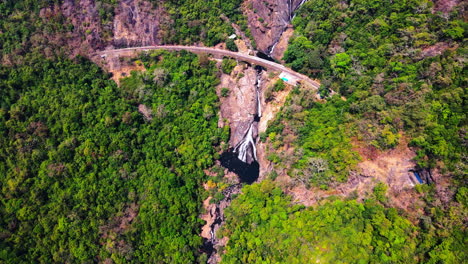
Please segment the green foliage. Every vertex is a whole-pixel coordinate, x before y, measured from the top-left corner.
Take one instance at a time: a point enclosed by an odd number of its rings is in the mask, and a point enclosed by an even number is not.
[[[294,156],[289,156],[282,158],[292,163],[285,166],[290,168],[290,174],[302,183],[307,185],[329,185],[336,181],[343,182],[347,180],[349,170],[353,169],[359,160],[358,155],[352,149],[350,137],[347,126],[344,122],[343,114],[347,109],[349,105],[348,103],[335,96],[326,103],[312,103],[310,98],[306,98],[309,91],[301,90],[297,93],[293,92],[277,118],[281,123],[277,121],[270,124],[266,133],[281,135],[281,138],[275,137],[283,142],[288,141],[292,131],[298,134],[298,138],[292,142],[297,150]],[[278,153],[274,156],[283,155],[280,149],[281,144],[276,146]],[[275,140],[270,137],[271,142]]]
[[[282,79],[278,79],[273,86],[268,86],[263,93],[265,98],[266,102],[268,102],[272,101],[275,97],[275,93],[280,91],[284,90],[286,86],[283,80]]]
[[[466,207],[468,207],[468,188],[466,187],[461,187],[458,191],[456,195],[456,200],[461,204]]]
[[[464,36],[465,29],[461,26],[463,25],[466,29],[468,25],[468,23],[461,21],[452,21],[449,25],[443,32],[449,37],[456,40],[462,40]]]
[[[298,168],[303,168],[308,157],[320,157],[328,161],[330,165],[330,174],[324,173],[321,178],[314,178],[313,181],[322,184],[329,184],[331,179],[342,182],[346,180],[348,171],[354,167],[358,160],[357,154],[353,152],[346,126],[343,123],[343,118],[342,114],[347,105],[347,103],[336,97],[326,104],[317,103],[308,111],[304,126],[299,130],[300,138],[298,144],[304,148],[304,156],[298,161]]]
[[[237,61],[233,59],[225,58],[223,58],[221,67],[223,72],[223,73],[227,74],[231,74],[232,71],[237,64]]]
[[[292,142],[297,147],[303,147],[305,151],[297,151],[292,163],[298,170],[291,174],[304,183],[312,182],[319,175],[325,175],[325,183],[339,175],[339,171],[329,174],[309,169],[311,164],[325,164],[316,158],[329,161],[329,167],[333,166],[328,157],[341,152],[341,144],[336,146],[340,151],[333,152],[333,144],[328,143],[328,136],[335,142],[340,142],[334,135],[344,135],[344,143],[350,136],[381,149],[392,148],[399,144],[401,135],[410,139],[409,146],[415,148],[417,155],[415,159],[419,167],[428,168],[439,167],[443,172],[452,176],[456,198],[459,203],[451,202],[449,198],[439,199],[432,186],[419,184],[415,189],[426,199],[427,205],[421,218],[421,231],[418,235],[419,246],[414,254],[421,263],[463,263],[466,258],[466,225],[462,219],[466,219],[465,197],[466,179],[466,89],[467,85],[465,60],[466,54],[466,25],[462,4],[449,13],[433,12],[431,2],[424,0],[386,2],[382,1],[360,1],[318,0],[305,2],[293,22],[297,36],[293,37],[284,58],[289,65],[299,71],[322,80],[321,95],[327,90],[337,92],[347,99],[338,112],[333,107],[337,102],[332,97],[319,111],[307,110],[307,102],[291,104],[272,125],[271,130],[277,132],[299,130],[301,136]],[[317,71],[307,63],[309,52],[320,49],[323,62]],[[373,199],[386,204],[385,187],[380,183],[374,190]],[[384,263],[390,260],[382,259],[374,262]],[[412,262],[413,258],[409,257],[402,262]],[[303,130],[296,129],[308,123]],[[306,131],[317,134],[316,138]],[[283,141],[287,139],[283,133]]]
[[[44,60],[30,62],[32,66],[0,67],[0,90],[2,94],[2,105],[0,109],[0,177],[1,186],[0,225],[2,236],[0,243],[0,262],[11,263],[91,262],[110,259],[116,262],[155,263],[195,263],[200,254],[198,250],[202,242],[198,235],[201,224],[197,220],[202,202],[202,183],[205,178],[204,170],[213,164],[214,146],[225,133],[218,128],[215,116],[207,118],[207,113],[216,113],[217,99],[214,88],[219,82],[214,62],[201,68],[197,55],[189,54],[162,53],[160,62],[148,56],[141,59],[149,68],[145,73],[134,73],[117,87],[97,66],[81,59],[76,61],[62,60],[55,62]],[[139,105],[144,105],[151,118],[143,118]],[[160,81],[161,73],[165,74],[164,81]]]
[[[422,196],[426,203],[424,210],[426,213],[420,218],[420,224],[422,231],[419,235],[418,239],[420,243],[416,252],[423,252],[426,256],[424,263],[464,263],[468,256],[466,248],[467,239],[466,222],[465,220],[467,215],[466,205],[463,204],[462,197],[465,187],[460,188],[456,196],[458,203],[454,202],[443,202],[440,196],[436,194],[438,187],[432,186],[426,186],[425,191]],[[445,203],[445,208],[440,208],[441,203]]]
[[[262,183],[244,187],[242,194],[235,199],[230,207],[226,209],[226,224],[223,228],[222,235],[226,235],[230,238],[225,248],[226,252],[222,259],[222,263],[314,263],[318,261],[326,263],[417,263],[420,256],[414,254],[416,247],[415,236],[417,228],[407,220],[397,214],[395,209],[386,209],[380,205],[368,202],[362,204],[355,201],[341,201],[327,202],[315,208],[306,208],[296,205],[292,205],[290,197],[284,195],[281,190],[269,181],[265,179]]]
[[[229,38],[229,39],[226,40],[226,46],[228,50],[236,52],[238,51],[237,45],[235,44],[234,40]]]
[[[331,60],[331,67],[336,73],[343,72],[347,71],[350,67],[351,61],[351,59],[349,55],[343,52],[344,53],[339,53],[334,56]]]
[[[282,79],[278,79],[275,83],[273,89],[273,91],[277,92],[280,91],[284,90],[286,86],[285,85],[284,81]]]
[[[292,38],[287,50],[286,51],[283,58],[286,62],[290,64],[291,68],[298,71],[315,76],[317,75],[324,63],[323,58],[323,51],[321,46],[315,47],[313,46],[311,41],[306,38],[302,36]]]
[[[398,145],[399,144],[400,134],[396,133],[392,127],[388,125],[386,125],[381,132],[381,136],[379,138],[379,146],[381,146],[387,148],[392,148]]]
[[[70,39],[71,34],[75,38],[76,33],[84,39],[87,35],[91,35],[93,45],[104,46],[112,41],[112,25],[115,15],[115,9],[120,1],[114,0],[95,1],[89,4],[97,10],[98,20],[94,19],[94,13],[80,12],[80,16],[88,16],[82,27],[75,27],[60,8],[53,7],[62,5],[61,1],[33,0],[5,0],[0,3],[0,53],[9,56],[4,57],[9,65],[31,61],[30,51],[40,52],[50,58],[55,58],[64,54],[75,53],[68,44],[70,40],[79,42],[79,39]],[[226,40],[228,36],[235,32],[230,23],[236,23],[246,35],[252,37],[241,9],[242,0],[182,1],[178,0],[162,1],[151,0],[154,9],[158,9],[159,15],[163,16],[162,22],[159,26],[161,42],[167,44],[176,44],[191,45],[202,42],[207,46],[213,46]],[[227,44],[229,49],[236,50],[237,48],[231,39]],[[87,27],[91,24],[99,30],[92,30]],[[48,8],[49,12],[40,12],[43,8]]]
[[[71,48],[67,43],[74,28],[70,20],[60,11],[62,2],[58,1],[40,0],[5,0],[0,2],[0,53],[2,56],[2,64],[6,65],[27,63],[39,58],[32,58],[40,53],[47,58],[56,58],[71,52]],[[99,15],[99,20],[92,23],[98,23],[101,30],[94,31],[94,38],[101,40],[107,39],[112,33],[110,29],[113,22],[114,14],[114,8],[117,2],[114,0],[97,1],[95,6]],[[92,32],[88,29],[84,27],[79,29],[74,29],[84,38]]]
[[[380,182],[374,187],[373,191],[373,195],[377,201],[382,202],[380,203],[385,203],[387,200],[386,194],[387,190],[387,185],[381,182]]]
[[[222,97],[226,97],[229,96],[230,90],[229,88],[224,87],[222,88],[221,89],[221,95]]]
[[[466,111],[463,103],[466,96],[466,66],[461,62],[466,54],[466,44],[462,40],[466,34],[466,27],[461,10],[446,14],[432,12],[431,3],[425,0],[405,1],[399,0],[389,3],[380,1],[355,1],[347,3],[337,0],[307,1],[301,8],[293,21],[297,36],[291,40],[284,58],[292,68],[323,80],[321,94],[326,94],[325,89],[331,89],[347,97],[351,104],[349,110],[352,115],[351,122],[357,125],[356,135],[361,140],[382,149],[395,147],[399,142],[400,132],[404,131],[411,139],[411,145],[419,149],[417,160],[420,167],[434,167],[437,161],[443,161],[450,170],[454,170],[461,163],[462,153],[466,152],[463,136],[466,129]],[[318,49],[321,59],[313,59],[321,64],[312,66],[308,60]]]
[[[164,2],[164,6],[174,22],[169,24],[163,29],[165,32],[164,39],[165,43],[176,43],[189,45],[201,41],[208,46],[213,46],[226,40],[228,36],[234,33],[234,30],[229,22],[224,17],[239,25],[243,31],[248,33],[247,23],[245,18],[242,14],[241,8],[242,0],[219,0],[203,1],[201,0],[189,1],[169,0]]]

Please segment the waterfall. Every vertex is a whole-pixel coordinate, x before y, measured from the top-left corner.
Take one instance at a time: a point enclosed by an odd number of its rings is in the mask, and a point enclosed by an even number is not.
[[[250,124],[248,129],[245,134],[242,140],[235,146],[234,151],[238,155],[238,159],[245,163],[249,164],[257,160],[255,140],[253,136],[254,134],[254,130],[258,122],[262,115],[261,100],[260,94],[261,78],[261,69],[257,74],[256,88],[256,92],[257,110],[253,120]]]
[[[253,138],[253,127],[254,123],[253,121],[250,125],[248,130],[242,141],[240,141],[234,150],[238,155],[239,160],[243,161],[245,163],[250,163],[252,160],[249,160],[249,157],[254,159],[253,160],[257,160],[255,142]],[[251,156],[248,155],[251,154]]]
[[[301,2],[295,7],[294,8],[292,0],[289,0],[288,3],[288,17],[289,19],[287,21],[283,19],[284,23],[287,24],[291,23],[291,21],[295,18],[296,14],[296,12],[304,3],[308,1],[309,0],[301,0]],[[271,46],[269,47],[267,55],[271,58],[272,55],[276,47],[280,40],[282,35],[286,29],[285,27],[283,30],[283,31]]]
[[[309,0],[302,0],[300,4],[297,6],[295,10],[298,10],[304,3],[308,1]]]
[[[272,55],[276,46],[279,42],[280,38],[271,46],[271,47],[268,54],[271,58],[271,53]]]
[[[295,11],[299,9],[304,3],[308,1],[309,0],[302,0],[298,6],[296,7]],[[290,20],[291,21],[295,18],[296,14],[296,13],[290,15],[292,15],[292,16]]]

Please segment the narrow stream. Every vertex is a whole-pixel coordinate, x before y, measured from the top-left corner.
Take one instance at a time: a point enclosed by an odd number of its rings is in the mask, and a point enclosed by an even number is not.
[[[224,198],[216,204],[215,208],[209,212],[211,217],[215,220],[213,222],[210,226],[210,239],[204,239],[202,251],[207,254],[208,258],[207,264],[215,264],[218,262],[217,249],[216,249],[219,243],[219,239],[216,237],[216,233],[221,226],[225,220],[224,213],[224,209],[229,206],[232,200],[233,195],[241,193],[242,184],[235,184],[228,187],[222,191]]]
[[[296,11],[299,10],[299,9],[304,3],[308,1],[309,0],[302,0],[300,4],[296,7],[294,11],[289,14],[291,14],[290,17],[290,21],[291,21],[295,18],[296,14],[295,10]]]

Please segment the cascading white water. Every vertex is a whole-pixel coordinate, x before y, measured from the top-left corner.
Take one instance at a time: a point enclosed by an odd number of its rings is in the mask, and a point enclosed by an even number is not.
[[[283,21],[285,24],[289,24],[294,19],[296,15],[296,11],[306,2],[309,0],[302,0],[297,7],[294,7],[292,1],[293,0],[289,0],[288,3],[289,20],[287,20],[287,21],[283,19]],[[275,49],[281,38],[281,36],[284,32],[285,28],[283,31],[270,48],[269,48],[267,56],[272,57],[272,55]]]
[[[252,122],[249,127],[249,129],[246,134],[244,138],[236,147],[234,151],[238,153],[238,158],[245,163],[249,162],[248,158],[249,152],[250,150],[253,156],[251,157],[255,160],[257,160],[255,143],[253,137],[253,128],[254,122]]]
[[[260,93],[259,89],[261,84],[261,75],[259,72],[256,85],[257,105],[257,113],[254,120],[250,124],[248,129],[245,134],[243,139],[234,147],[234,152],[237,153],[238,159],[245,163],[250,163],[257,160],[256,148],[254,138],[253,136],[255,125],[258,120],[262,116],[261,101]],[[295,11],[299,9],[307,0],[302,0],[298,6],[294,8],[292,4],[292,0],[289,0],[288,3],[289,15],[289,19],[288,23],[293,19],[295,15]],[[280,36],[269,49],[267,56],[271,57],[272,54],[276,46],[280,40]]]
[[[271,46],[268,56],[269,54],[270,58],[272,54],[273,54],[274,50],[279,42],[280,38]]]
[[[295,10],[298,10],[304,3],[308,1],[309,0],[302,0],[300,4],[297,6]],[[296,15],[295,11],[294,14],[291,14],[292,16],[290,20],[292,21],[295,17]]]
[[[242,140],[238,143],[234,149],[234,152],[238,154],[238,159],[245,163],[250,163],[257,160],[255,141],[253,136],[255,123],[257,123],[259,118],[262,116],[261,99],[260,95],[261,77],[261,73],[258,73],[257,78],[256,87],[256,91],[257,99],[256,97],[257,105],[257,112],[254,120],[250,123],[249,127]]]

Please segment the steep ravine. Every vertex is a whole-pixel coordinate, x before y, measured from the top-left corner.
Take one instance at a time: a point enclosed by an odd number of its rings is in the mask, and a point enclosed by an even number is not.
[[[248,26],[257,45],[257,50],[277,60],[281,59],[285,50],[286,50],[289,38],[292,34],[292,26],[290,22],[294,16],[294,12],[303,4],[308,0],[266,0],[262,1],[248,0],[244,4],[244,13],[248,19]]]
[[[228,238],[221,238],[221,239],[216,236],[217,232],[225,220],[224,211],[231,203],[233,195],[241,193],[242,184],[238,183],[240,184],[235,184],[228,187],[222,191],[224,198],[220,201],[214,204],[209,203],[211,197],[205,201],[205,207],[207,212],[203,218],[207,223],[204,227],[202,235],[204,239],[203,252],[208,255],[208,264],[214,264],[219,263],[221,259],[220,255],[218,251],[220,247],[225,246]]]
[[[220,110],[219,127],[229,125],[231,134],[229,142],[229,149],[220,156],[220,165],[224,166],[230,175],[235,174],[236,182],[222,191],[224,199],[214,204],[209,204],[210,196],[205,203],[204,208],[208,212],[201,217],[207,222],[203,229],[202,236],[204,239],[204,244],[203,251],[209,256],[208,263],[218,263],[220,260],[219,248],[225,245],[227,238],[217,238],[216,232],[224,222],[224,209],[229,206],[233,195],[239,193],[243,183],[252,183],[257,180],[259,172],[259,166],[257,160],[256,147],[256,143],[258,136],[258,124],[261,114],[260,90],[261,78],[261,71],[243,63],[237,65],[230,74],[222,74],[220,78],[221,82],[218,88],[218,93],[221,101]],[[228,88],[229,92],[228,96],[221,96],[221,88]]]
[[[230,149],[221,155],[220,164],[226,168],[227,174],[236,178],[237,182],[222,191],[223,199],[217,203],[209,204],[211,196],[205,201],[204,205],[206,212],[201,218],[207,222],[203,228],[202,235],[205,241],[203,251],[209,255],[208,263],[217,263],[221,260],[218,249],[227,243],[228,238],[218,238],[216,233],[224,222],[224,209],[230,205],[232,199],[232,195],[240,193],[242,184],[249,184],[263,179],[267,171],[271,169],[270,163],[265,156],[265,146],[259,142],[259,132],[264,132],[268,121],[272,119],[280,108],[290,90],[290,87],[278,94],[276,99],[267,103],[263,95],[264,91],[276,81],[278,77],[273,77],[261,67],[255,67],[242,63],[235,67],[230,75],[222,74],[218,92],[221,102],[219,127],[230,124],[231,134],[229,143]],[[229,96],[221,97],[221,88],[229,87]]]

